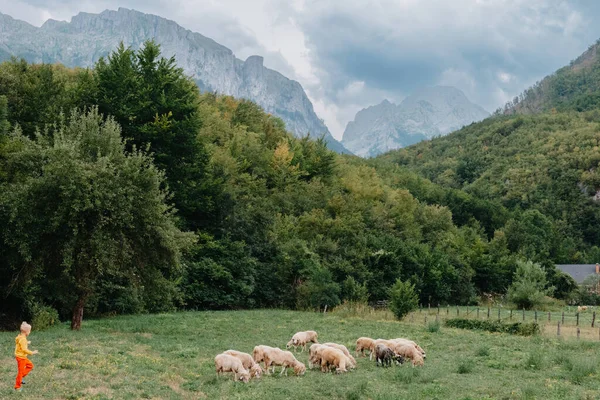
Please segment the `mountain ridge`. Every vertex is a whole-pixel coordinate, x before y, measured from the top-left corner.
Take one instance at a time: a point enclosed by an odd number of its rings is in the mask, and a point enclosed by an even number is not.
[[[287,129],[300,137],[309,134],[314,137],[324,136],[329,148],[340,153],[349,153],[331,134],[323,122],[315,113],[312,104],[300,84],[276,71],[265,67],[261,56],[250,56],[244,61],[237,58],[232,50],[201,34],[182,27],[174,21],[158,16],[121,7],[117,10],[106,10],[98,14],[81,12],[71,18],[70,22],[49,19],[39,28],[0,12],[0,32],[6,33],[0,37],[0,60],[5,60],[13,56],[21,57],[30,62],[43,63],[53,63],[58,62],[70,67],[89,67],[115,49],[120,42],[137,50],[146,40],[154,39],[160,44],[164,57],[175,56],[180,67],[196,81],[202,91],[211,91],[254,101],[268,112],[280,117],[286,124]]]
[[[445,86],[436,86],[428,88],[424,88],[410,95],[399,104],[395,104],[386,99],[378,104],[359,111],[356,115],[354,120],[348,123],[342,141],[347,148],[356,154],[365,157],[372,157],[391,150],[408,146],[433,137],[446,134],[472,122],[486,117],[490,114],[479,106],[469,101],[462,91],[453,87]]]

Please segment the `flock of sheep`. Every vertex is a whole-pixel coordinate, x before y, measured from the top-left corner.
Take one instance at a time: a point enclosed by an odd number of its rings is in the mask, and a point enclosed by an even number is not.
[[[228,371],[234,374],[234,380],[240,380],[247,383],[251,378],[260,378],[263,372],[260,363],[264,362],[264,370],[267,374],[274,373],[276,365],[283,367],[279,375],[287,374],[287,368],[293,368],[296,375],[303,375],[306,370],[306,365],[297,360],[292,352],[278,348],[263,345],[259,345],[254,348],[252,355],[234,350],[225,351],[214,358],[217,376]],[[309,349],[309,368],[320,366],[322,373],[334,369],[338,373],[348,372],[346,370],[356,368],[357,364],[355,359],[344,345],[333,343],[318,343],[318,333],[314,331],[297,332],[286,345],[286,349],[294,348],[295,352],[300,346],[304,352],[308,343],[312,343]],[[377,365],[389,366],[396,362],[402,365],[408,358],[414,367],[424,365],[425,352],[418,344],[411,340],[403,338],[391,339],[374,339],[362,337],[356,340],[356,354],[365,356],[365,351],[369,350],[369,359],[375,358]]]

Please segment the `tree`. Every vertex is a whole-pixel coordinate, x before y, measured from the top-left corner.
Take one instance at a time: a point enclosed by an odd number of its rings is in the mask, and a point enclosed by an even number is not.
[[[402,282],[399,278],[390,290],[389,306],[391,310],[398,319],[402,319],[406,315],[418,307],[418,296],[415,290],[415,286],[408,281]]]
[[[174,210],[167,204],[168,194],[161,186],[165,178],[146,154],[134,148],[126,153],[118,124],[112,119],[104,120],[96,108],[84,113],[72,112],[68,122],[63,122],[51,131],[40,133],[33,139],[29,139],[17,129],[10,136],[9,150],[2,163],[9,178],[0,186],[0,220],[7,221],[1,232],[3,245],[7,247],[14,269],[11,278],[37,277],[42,289],[52,294],[56,301],[72,310],[71,329],[80,329],[86,302],[95,293],[98,280],[103,275],[121,276],[140,286],[148,279],[172,281],[180,276],[180,258],[182,251],[193,243],[194,235],[180,231],[175,224]]]
[[[193,230],[206,226],[214,207],[214,197],[218,188],[213,184],[207,171],[208,155],[198,136],[202,123],[198,110],[200,100],[198,88],[193,80],[184,75],[183,70],[177,67],[174,57],[167,59],[160,56],[160,47],[154,41],[147,41],[137,53],[121,44],[107,59],[101,59],[96,65],[95,69],[98,91],[98,103],[100,112],[113,116],[122,127],[123,136],[129,140],[129,145],[139,148],[149,147],[157,167],[165,171],[170,190],[173,192],[175,205],[186,227]]]
[[[520,308],[530,309],[543,303],[545,297],[553,294],[554,288],[547,288],[547,279],[545,270],[538,264],[528,261],[518,261],[513,281],[507,292],[507,299]]]

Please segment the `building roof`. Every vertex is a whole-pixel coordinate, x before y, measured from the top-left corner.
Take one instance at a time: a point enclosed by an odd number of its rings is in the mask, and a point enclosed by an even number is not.
[[[580,285],[587,277],[596,273],[596,264],[560,264],[555,266],[563,272],[569,275]]]

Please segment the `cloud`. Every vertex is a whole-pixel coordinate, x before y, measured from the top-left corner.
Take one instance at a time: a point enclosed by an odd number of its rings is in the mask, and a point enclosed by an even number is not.
[[[324,119],[335,137],[340,138],[346,125],[360,109],[387,99],[397,103],[419,87],[440,84],[455,86],[464,91],[471,100],[492,111],[538,80],[574,59],[600,36],[600,2],[585,0],[348,0],[342,1],[303,0],[0,0],[0,11],[39,26],[48,18],[67,20],[80,11],[96,12],[124,7],[158,15],[175,21],[186,28],[203,34],[230,48],[241,60],[256,53],[264,56],[266,65],[301,83],[312,101],[317,114]]]

